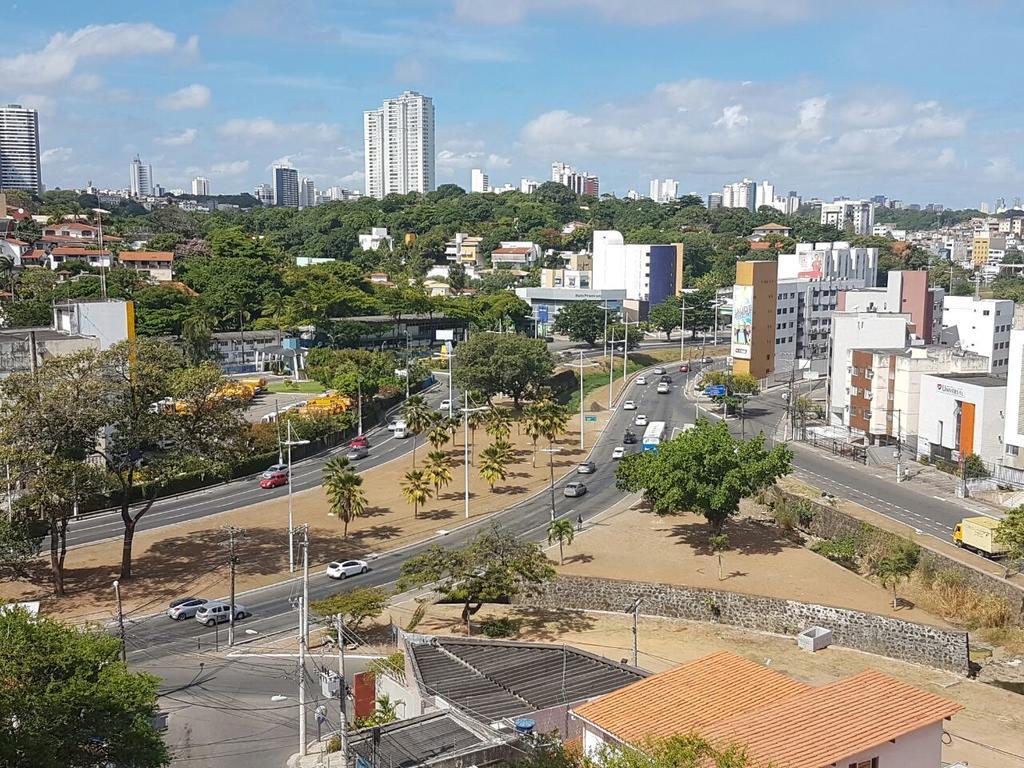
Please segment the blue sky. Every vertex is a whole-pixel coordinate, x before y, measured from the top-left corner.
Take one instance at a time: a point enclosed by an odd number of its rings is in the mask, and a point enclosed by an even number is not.
[[[5,46],[0,56],[0,100],[38,107],[47,187],[126,186],[128,160],[139,152],[164,187],[186,187],[194,175],[208,176],[218,194],[243,190],[269,178],[271,164],[285,158],[320,186],[362,187],[362,111],[405,89],[420,90],[436,101],[438,181],[469,185],[469,169],[483,166],[496,184],[548,176],[551,161],[561,160],[600,175],[604,191],[646,190],[652,176],[679,179],[681,190],[704,194],[743,176],[772,180],[779,190],[826,197],[882,194],[911,201],[963,206],[1024,194],[1017,57],[1023,22],[1011,0],[867,0],[845,4],[815,0],[366,0],[362,3],[266,0],[92,3],[16,0],[5,13]]]

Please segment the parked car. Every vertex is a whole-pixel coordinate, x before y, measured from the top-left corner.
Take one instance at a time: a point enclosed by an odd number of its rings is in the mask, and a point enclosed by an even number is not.
[[[636,410],[637,407],[635,401],[631,400],[625,400],[623,404],[623,410]]]
[[[440,404],[438,410],[446,412],[452,407],[452,401],[449,399],[443,399]]]
[[[638,426],[648,426],[648,417],[643,414],[638,414],[635,418],[634,423]]]
[[[595,462],[587,460],[582,462],[578,465],[576,470],[578,474],[593,474],[596,470],[596,466]]]
[[[657,394],[667,394],[670,392],[670,388],[669,384],[663,382],[658,384],[657,389]]]
[[[688,373],[689,371],[689,365],[686,363],[684,363],[679,365],[678,371],[681,373]]]
[[[625,452],[625,448],[622,446],[618,446],[613,449],[612,456],[612,460],[618,460],[624,457]]]
[[[288,465],[283,463],[273,465],[263,472],[261,476],[265,478],[271,475],[276,472],[287,472],[288,468]]]
[[[265,489],[270,489],[282,486],[288,484],[288,471],[276,471],[267,476],[266,475],[261,478],[259,483],[259,487]]]
[[[194,617],[198,609],[209,602],[204,598],[190,597],[185,597],[174,600],[170,605],[167,611],[168,618],[178,621]]]
[[[365,458],[369,455],[369,450],[366,446],[352,447],[346,455],[346,458],[350,460],[357,460]]]
[[[566,497],[578,497],[582,496],[587,492],[587,488],[585,484],[578,481],[567,483],[563,490],[563,495]]]
[[[657,375],[661,375],[665,373],[665,369],[663,367],[659,366],[654,368],[654,374]]]
[[[337,561],[329,563],[326,570],[326,574],[329,578],[336,579],[344,579],[350,576],[366,573],[368,569],[368,565],[365,561],[359,560],[348,560],[344,561]]]
[[[622,442],[625,444],[633,444],[637,443],[637,438],[635,434],[631,431],[627,429],[624,433]]]
[[[364,435],[359,435],[351,439],[349,443],[349,448],[368,448],[370,444],[368,437]]]
[[[641,375],[642,376],[637,376],[635,380],[635,384],[640,385],[646,385],[647,383],[646,377]]]
[[[209,627],[229,621],[231,616],[231,606],[227,603],[216,601],[210,601],[198,609],[194,617],[196,621]],[[236,602],[234,616],[236,621],[244,618],[249,614],[244,607]]]

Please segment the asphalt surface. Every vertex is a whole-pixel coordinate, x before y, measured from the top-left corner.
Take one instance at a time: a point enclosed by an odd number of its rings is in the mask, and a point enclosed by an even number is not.
[[[637,411],[626,411],[618,406],[591,454],[597,465],[594,474],[578,475],[569,467],[556,467],[554,515],[575,521],[579,515],[586,521],[623,499],[623,494],[615,488],[613,449],[618,446],[627,426],[637,434],[638,443],[624,446],[627,451],[639,451],[643,428],[633,425],[637,414],[646,414],[650,421],[666,421],[666,438],[677,428],[693,419],[678,409],[682,384],[690,374],[679,374],[677,364],[665,368],[673,380],[669,394],[656,395],[656,383],[648,374],[648,386],[633,385],[623,399],[634,399]],[[551,517],[551,496],[548,488],[507,509],[442,536],[384,554],[372,562],[369,573],[338,582],[329,579],[322,571],[310,574],[309,592],[311,600],[320,599],[351,587],[391,585],[398,579],[401,563],[436,543],[452,546],[462,545],[482,528],[496,522],[516,535],[540,541],[546,539],[546,529]],[[126,632],[129,657],[135,662],[176,654],[211,650],[225,643],[227,627],[208,628],[193,620],[175,622],[160,614],[146,616],[142,614],[164,607],[152,605],[127,618]],[[238,639],[255,637],[297,626],[296,599],[301,593],[301,577],[292,579],[239,595],[237,599],[251,615],[235,625]],[[583,497],[565,498],[562,490],[569,481],[583,481],[589,490]],[[313,553],[312,560],[324,559],[318,554]],[[568,471],[569,475],[559,478],[558,473]],[[700,366],[691,365],[695,372]]]

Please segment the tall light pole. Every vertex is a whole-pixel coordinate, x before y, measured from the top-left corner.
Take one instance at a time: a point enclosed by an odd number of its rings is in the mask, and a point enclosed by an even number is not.
[[[615,335],[613,326],[611,340],[611,345],[607,357],[609,369],[608,402],[608,410],[612,410],[614,370],[614,358],[615,354],[614,349]]]
[[[287,447],[288,477],[288,534],[289,556],[289,566],[290,572],[295,572],[294,551],[293,501],[292,496],[293,475],[292,470],[292,446],[309,444],[310,440],[297,440],[293,439],[291,421],[289,420],[287,427],[287,440],[284,442]]]
[[[358,424],[358,434],[363,436],[363,418],[362,403],[361,382],[360,378],[357,382],[357,402]]]
[[[579,407],[580,429],[580,447],[581,451],[585,449],[584,436],[584,421],[585,417],[584,406],[584,392],[583,369],[597,366],[597,363],[584,363],[582,348],[579,352],[579,362],[576,364],[566,364],[566,367],[577,368],[579,373]]]
[[[470,506],[469,501],[470,497],[469,486],[469,437],[468,418],[470,413],[487,410],[486,407],[469,408],[468,391],[464,393],[464,407],[462,408],[464,427],[464,506],[465,518],[468,519],[470,515]]]
[[[562,449],[554,447],[550,447],[545,449],[539,449],[543,452],[548,453],[549,457],[549,475],[550,479],[549,483],[550,493],[550,519],[555,521],[555,500],[554,487],[553,464],[553,455]]]
[[[93,208],[92,211],[97,215],[97,232],[100,264],[101,292],[102,299],[106,301],[108,297],[107,291],[106,274],[106,269],[103,265],[103,242],[102,215],[110,212],[101,208]]]
[[[684,297],[681,293],[680,298],[681,321],[680,332],[681,330],[680,344],[680,362],[683,362],[685,353],[685,312],[686,306]]]

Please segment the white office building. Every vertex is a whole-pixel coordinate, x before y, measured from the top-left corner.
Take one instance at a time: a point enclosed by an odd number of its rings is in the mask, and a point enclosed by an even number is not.
[[[943,297],[943,321],[942,344],[952,346],[987,357],[989,361],[989,372],[996,375],[1007,375],[1010,357],[1010,342],[1015,303],[1011,300],[978,299],[968,296],[947,296]]]
[[[253,195],[262,205],[267,206],[273,205],[274,199],[274,190],[272,184],[261,183],[254,188]]]
[[[831,225],[841,230],[850,232],[856,235],[871,235],[874,224],[874,205],[871,201],[859,200],[841,200],[830,203],[822,203],[820,221],[821,225]]]
[[[314,207],[317,203],[316,189],[313,180],[307,177],[304,177],[299,181],[298,194],[299,199],[298,204],[299,209]]]
[[[385,100],[382,107],[364,112],[364,159],[366,194],[379,199],[391,193],[404,194],[411,192],[427,193],[435,188],[435,135],[434,106],[431,98],[413,91],[406,91],[399,98]]]
[[[648,309],[681,291],[683,276],[683,244],[662,245],[642,244],[625,244],[621,233],[614,230],[598,230],[593,233],[592,286],[593,290],[625,289],[627,304],[626,309],[632,320],[646,318]]]
[[[471,192],[476,193],[485,193],[491,191],[488,174],[481,169],[471,169]]]
[[[722,191],[722,199],[721,206],[727,208],[746,208],[751,211],[756,211],[757,191],[757,183],[745,177],[742,181],[724,185]]]
[[[129,188],[131,197],[144,197],[154,195],[154,188],[152,166],[148,164],[143,164],[138,154],[130,163],[130,184]]]
[[[15,103],[0,107],[0,189],[19,189],[39,194],[43,191],[41,176],[38,121],[37,110],[25,108]]]
[[[678,199],[679,196],[678,191],[679,186],[676,180],[668,178],[663,180],[657,179],[652,179],[650,183],[650,198],[656,202],[661,203],[667,203]]]
[[[210,196],[210,183],[208,179],[203,177],[194,177],[191,183],[192,193],[195,196]]]
[[[519,188],[520,192],[524,194],[532,194],[541,183],[535,180],[523,177],[520,181]]]
[[[907,313],[892,313],[837,311],[832,316],[830,342],[831,349],[830,372],[831,385],[830,389],[829,408],[833,423],[848,423],[848,418],[845,413],[849,400],[845,385],[850,349],[888,349],[901,350],[907,348],[910,337],[911,315]]]

